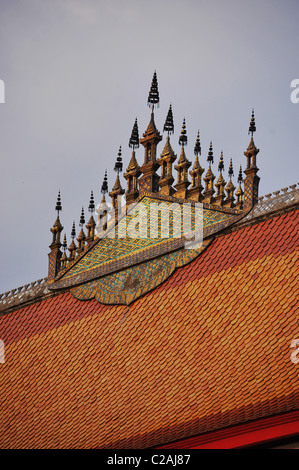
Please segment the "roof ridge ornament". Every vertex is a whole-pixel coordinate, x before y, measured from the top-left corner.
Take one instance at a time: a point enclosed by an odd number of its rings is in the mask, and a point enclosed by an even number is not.
[[[163,129],[163,133],[164,131],[168,133],[168,137],[172,132],[173,135],[174,131],[173,115],[172,108],[172,104],[170,104],[169,108],[165,122]]]
[[[251,136],[253,139],[253,133],[256,132],[256,126],[255,122],[254,107],[252,110],[251,121],[250,119],[250,124],[248,132],[249,135],[251,132]]]
[[[129,147],[134,149],[133,150],[134,152],[135,148],[139,148],[139,133],[138,129],[137,116],[136,118],[133,127],[130,139],[129,140]]]
[[[122,172],[123,167],[122,158],[122,151],[121,146],[119,147],[118,156],[115,163],[114,170],[115,171],[119,174],[121,172]]]
[[[186,122],[184,117],[182,126],[181,135],[179,137],[179,142],[178,142],[183,148],[186,144],[187,145],[188,138],[187,137],[186,126]]]
[[[197,136],[194,148],[194,155],[196,156],[201,155],[201,149],[200,136],[199,129],[197,135]]]
[[[60,190],[59,190],[57,198],[56,206],[55,207],[56,212],[57,210],[57,214],[59,217],[59,211],[62,211],[61,198],[60,194]]]
[[[155,70],[152,81],[151,86],[148,97],[147,105],[152,109],[152,114],[155,106],[156,105],[158,109],[159,105],[160,102],[159,99],[158,83],[157,79],[157,75],[156,70]]]
[[[107,174],[107,170],[105,170],[105,174],[101,189],[101,192],[104,196],[108,191],[108,187]]]

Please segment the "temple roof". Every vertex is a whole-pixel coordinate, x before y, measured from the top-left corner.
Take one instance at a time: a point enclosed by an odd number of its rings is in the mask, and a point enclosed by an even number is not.
[[[299,244],[299,188],[296,184],[264,196],[258,197],[259,180],[257,162],[258,149],[252,138],[256,129],[253,111],[250,123],[251,140],[246,152],[245,178],[240,169],[236,194],[233,182],[233,164],[231,158],[228,172],[229,182],[225,188],[223,152],[218,167],[220,177],[214,175],[212,142],[208,151],[206,176],[200,164],[201,146],[198,132],[194,150],[195,160],[193,171],[185,148],[188,141],[184,118],[179,144],[183,147],[177,166],[177,182],[174,187],[173,166],[176,156],[170,143],[170,134],[174,131],[172,107],[168,113],[164,130],[168,133],[162,155],[158,156],[158,145],[162,138],[154,122],[154,110],[159,104],[158,82],[155,71],[148,99],[151,114],[149,126],[140,140],[136,117],[129,145],[134,150],[126,174],[126,190],[122,189],[121,178],[123,167],[121,146],[115,163],[116,183],[109,193],[107,170],[101,190],[103,198],[97,209],[92,190],[89,206],[90,218],[84,233],[85,216],[82,208],[76,247],[76,223],[72,228],[68,257],[66,235],[61,242],[63,226],[59,220],[63,202],[59,192],[55,208],[57,216],[52,228],[47,277],[0,295],[0,347],[5,346],[5,362],[0,350],[2,385],[0,396],[0,448],[139,448],[168,445],[174,441],[291,411],[299,407],[298,369],[289,357],[297,327]],[[144,148],[144,163],[139,167],[135,152],[141,142]],[[112,201],[106,201],[107,192]]]
[[[0,336],[5,343],[5,363],[0,366],[6,393],[0,393],[1,410],[0,446],[14,448],[84,448],[151,447],[209,431],[291,410],[299,407],[299,385],[297,369],[290,359],[290,345],[297,330],[296,308],[298,301],[298,195],[296,191],[297,207],[280,209],[243,222],[219,234],[203,253],[185,266],[177,269],[164,283],[137,299],[130,305],[103,305],[94,299],[82,301],[75,298],[70,291],[58,292],[17,310],[2,315]]]

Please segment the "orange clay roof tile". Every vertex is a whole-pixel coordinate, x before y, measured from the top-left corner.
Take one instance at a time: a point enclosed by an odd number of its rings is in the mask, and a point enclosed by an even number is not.
[[[298,366],[290,361],[290,342],[299,335],[298,323],[298,212],[294,211],[218,237],[198,258],[182,268],[177,269],[171,277],[156,289],[144,295],[128,307],[99,305],[95,300],[79,301],[68,292],[49,298],[0,317],[0,337],[5,342],[6,362],[0,365],[3,375],[0,398],[0,447],[83,447],[146,447],[257,418],[299,408]]]

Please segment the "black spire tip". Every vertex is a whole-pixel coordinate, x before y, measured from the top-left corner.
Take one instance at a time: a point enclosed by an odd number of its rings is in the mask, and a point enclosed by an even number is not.
[[[238,182],[240,185],[243,181],[242,171],[242,167],[240,164],[240,168],[238,178]]]
[[[155,70],[153,77],[147,103],[149,107],[151,107],[153,111],[155,105],[159,106],[159,99],[158,84],[156,71]]]
[[[185,119],[184,117],[182,127],[181,134],[179,138],[179,143],[182,147],[183,146],[187,145],[187,137]]]
[[[138,127],[137,118],[136,118],[134,123],[131,135],[129,142],[129,147],[133,148],[133,152],[134,150],[134,149],[139,147],[139,136]]]
[[[167,116],[165,122],[163,130],[164,133],[164,131],[168,132],[168,136],[170,133],[174,133],[174,128],[173,117],[172,106],[170,103],[170,105]]]
[[[72,229],[71,233],[71,237],[73,241],[76,235],[75,222],[75,221],[73,221]]]
[[[115,163],[114,170],[115,171],[119,174],[121,171],[122,173],[123,166],[122,159],[121,155],[122,155],[121,147],[120,145],[117,159]]]
[[[66,234],[64,234],[64,237],[62,246],[64,251],[66,251],[67,245],[67,241]]]
[[[207,160],[210,164],[212,163],[213,165],[214,161],[213,152],[212,142],[210,142],[210,144]]]
[[[56,204],[55,209],[56,210],[58,215],[59,215],[59,211],[62,211],[61,199],[60,194],[60,190],[59,190]]]
[[[252,109],[252,112],[250,124],[248,134],[252,133],[251,134],[253,138],[253,134],[256,130],[255,119],[254,113],[254,109]]]
[[[82,207],[80,219],[79,225],[81,226],[81,229],[85,223],[85,221],[84,208]]]
[[[233,166],[232,159],[230,159],[230,164],[228,172],[228,174],[230,178],[231,179],[234,175]]]
[[[91,190],[90,200],[89,204],[88,209],[91,214],[93,214],[95,210],[95,205],[93,191]]]
[[[104,194],[108,192],[108,188],[107,175],[107,171],[106,169],[104,178],[103,183],[101,189],[101,193]]]
[[[218,167],[218,171],[221,172],[224,170],[223,154],[222,150],[221,153],[219,164]]]
[[[194,148],[194,155],[196,156],[201,155],[201,151],[200,136],[199,132],[198,130],[197,137]]]

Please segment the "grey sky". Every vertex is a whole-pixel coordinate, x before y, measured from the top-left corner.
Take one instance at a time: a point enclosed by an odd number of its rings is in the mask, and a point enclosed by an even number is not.
[[[113,168],[119,145],[123,147],[124,170],[131,155],[128,143],[134,121],[137,115],[140,135],[146,129],[150,115],[146,103],[153,72],[157,70],[161,106],[155,113],[156,123],[161,132],[170,102],[172,102],[176,134],[170,138],[175,152],[180,152],[177,143],[182,121],[185,116],[188,136],[187,157],[194,162],[193,148],[197,130],[201,132],[202,152],[201,164],[207,169],[208,142],[213,141],[215,160],[213,170],[216,175],[220,151],[224,152],[226,178],[229,160],[233,158],[236,179],[239,166],[245,163],[244,151],[249,143],[248,130],[251,108],[255,108],[257,130],[254,141],[260,149],[258,157],[261,195],[298,182],[298,126],[299,104],[290,103],[291,81],[299,77],[298,56],[299,32],[298,24],[299,4],[297,0],[207,0],[154,0],[150,1],[136,0],[0,0],[0,79],[4,80],[6,88],[6,104],[0,104],[1,265],[0,292],[5,291],[47,275],[49,245],[51,241],[50,229],[55,219],[55,205],[58,188],[61,192],[63,211],[60,217],[70,242],[71,221],[76,220],[77,228],[82,204],[86,212],[92,188],[98,205],[104,171],[107,167],[110,190],[115,180]],[[143,163],[143,151],[140,147],[136,154],[139,163]],[[163,149],[165,135],[158,151]]]

